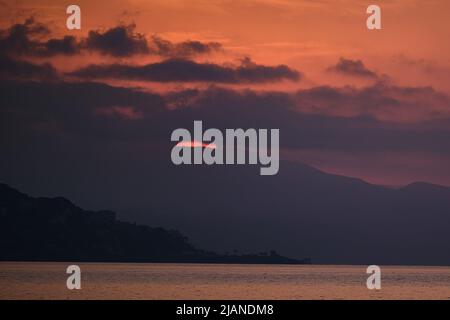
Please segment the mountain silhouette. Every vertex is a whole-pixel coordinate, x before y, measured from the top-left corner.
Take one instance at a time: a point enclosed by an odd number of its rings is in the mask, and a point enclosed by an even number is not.
[[[194,248],[183,235],[176,231],[150,227],[116,220],[116,214],[111,211],[86,211],[76,206],[66,199],[61,197],[53,198],[33,198],[15,190],[4,184],[0,184],[0,260],[53,261],[97,261],[126,262],[177,262],[230,263],[268,263],[297,264],[306,262],[280,256],[274,250],[267,253],[238,255],[234,254],[220,255]]]
[[[149,220],[181,230],[196,244],[208,245],[208,249],[225,250],[230,247],[245,251],[276,247],[282,254],[298,258],[308,256],[316,263],[357,264],[391,264],[450,265],[450,189],[425,183],[415,183],[402,188],[393,188],[370,184],[358,179],[325,173],[310,166],[295,162],[281,161],[279,174],[272,176],[260,176],[258,166],[168,166],[161,162],[161,166],[154,166],[153,172],[146,173],[146,177],[161,182],[142,191],[150,195],[151,202],[141,204],[152,208],[152,215],[137,212],[134,217],[143,221]],[[168,195],[173,198],[169,204]]]
[[[149,238],[146,249],[155,251],[150,256],[166,260],[182,254],[194,254],[196,248],[217,252],[219,257],[227,252],[261,252],[274,247],[282,255],[300,260],[309,256],[314,263],[343,264],[450,265],[450,188],[420,182],[397,188],[374,185],[358,179],[325,173],[310,166],[297,162],[281,161],[279,173],[273,176],[259,176],[259,166],[243,165],[201,166],[173,166],[167,153],[156,152],[152,158],[139,158],[135,165],[117,171],[106,179],[91,179],[90,184],[77,187],[97,202],[81,201],[84,207],[110,207],[120,214],[119,219],[178,230],[188,237],[190,245],[183,241],[183,236],[152,228],[149,229],[153,235],[161,234],[161,238]],[[126,252],[134,252],[135,243],[142,242],[140,230],[149,228],[120,222],[112,223],[112,227],[105,230],[92,228],[85,241],[71,244],[74,252],[86,255],[90,252],[90,243],[105,232],[102,241],[118,245],[123,258]],[[54,227],[55,236],[44,227],[31,229],[40,232],[28,231],[39,219],[24,225],[23,218],[13,227],[2,225],[11,240],[16,232],[29,232],[22,237],[27,240],[45,238],[59,251],[66,235],[84,229],[84,223],[70,220],[76,215],[67,213],[71,228]],[[75,212],[68,200],[37,198],[26,202],[52,207],[65,204]],[[50,226],[59,223],[58,217],[67,215],[54,208]],[[121,239],[138,237],[127,250]],[[96,157],[108,164],[108,158],[100,153]],[[138,259],[142,248],[128,258]],[[16,193],[2,198],[11,199],[19,197]],[[70,187],[75,189],[76,181],[72,176]],[[159,250],[155,241],[164,244],[164,249]],[[85,172],[86,177],[94,177],[95,172]],[[40,190],[47,180],[43,180],[35,190]],[[30,252],[39,251],[30,243]],[[2,195],[12,193],[3,187]],[[96,216],[110,216],[106,211]],[[51,190],[59,190],[55,184]],[[47,214],[42,209],[39,214]],[[167,239],[167,243],[159,239]]]

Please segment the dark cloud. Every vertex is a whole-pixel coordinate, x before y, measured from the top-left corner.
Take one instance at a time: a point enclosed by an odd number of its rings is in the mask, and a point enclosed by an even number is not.
[[[47,41],[42,41],[39,39],[50,34],[49,30],[45,25],[36,22],[33,18],[29,18],[22,24],[16,24],[12,26],[7,30],[2,32],[0,39],[0,45],[3,49],[4,54],[7,54],[11,56],[31,56],[46,57],[60,54],[71,55],[78,53],[80,49],[75,37],[71,36],[66,36],[61,39],[51,39]]]
[[[69,114],[68,119],[77,115],[90,116],[96,117],[93,111],[97,108],[105,108],[113,106],[131,106],[140,110],[144,110],[146,114],[150,114],[159,111],[165,110],[162,97],[156,94],[145,92],[135,89],[115,87],[106,84],[85,82],[78,83],[60,82],[33,82],[1,81],[0,86],[4,105],[14,106],[15,105],[19,108],[29,108],[24,111],[38,115],[42,113],[43,118],[53,114]],[[50,113],[45,115],[46,111]]]
[[[61,132],[76,132],[91,140],[101,137],[108,140],[151,141],[170,145],[169,137],[172,130],[179,127],[191,127],[194,120],[203,120],[206,126],[220,128],[279,128],[281,132],[281,144],[282,148],[329,150],[344,152],[383,152],[389,150],[400,152],[423,152],[435,154],[449,154],[450,146],[450,118],[410,123],[383,122],[368,115],[361,115],[346,117],[321,114],[312,114],[299,111],[297,97],[287,93],[277,92],[258,92],[247,90],[242,92],[211,87],[206,90],[189,90],[162,96],[133,89],[121,88],[95,83],[28,83],[2,82],[0,86],[1,98],[1,116],[6,126],[17,132],[26,127],[35,128],[38,122],[41,127],[58,127]],[[330,100],[335,99],[334,95],[326,91],[320,91]],[[166,107],[177,106],[174,110]]]
[[[50,34],[50,31],[48,27],[44,24],[36,21],[34,17],[29,17],[31,18],[26,19],[23,24],[16,24],[12,26],[9,30],[9,33],[18,37],[19,38],[24,36],[41,36]]]
[[[442,93],[436,91],[430,87],[405,87],[388,85],[382,82],[378,82],[371,86],[361,88],[347,87],[338,88],[329,86],[320,86],[298,91],[296,95],[297,107],[301,110],[309,113],[335,115],[348,116],[368,115],[380,119],[392,121],[418,121],[426,119],[433,119],[446,117],[450,116],[448,109],[450,102],[449,97]]]
[[[30,18],[22,24],[16,24],[5,30],[0,38],[0,45],[5,48],[5,52],[11,55],[21,55],[47,57],[57,55],[73,55],[79,53],[83,50],[96,51],[104,54],[121,57],[139,54],[145,54],[150,52],[147,41],[144,35],[134,32],[135,25],[122,25],[109,29],[104,32],[98,31],[90,31],[87,38],[78,40],[73,36],[66,36],[60,39],[52,38],[46,41],[39,40],[43,36],[47,36],[51,33],[43,24],[37,23],[34,19]]]
[[[225,66],[209,63],[198,63],[193,61],[182,59],[170,59],[161,62],[138,66],[120,64],[102,65],[91,65],[72,72],[71,75],[82,78],[107,78],[163,82],[207,82],[230,83],[257,83],[287,80],[298,81],[301,77],[300,73],[284,65],[274,66],[267,66],[250,63],[246,63],[236,67]]]
[[[41,35],[50,33],[49,31],[45,26],[36,24],[33,18],[29,18],[22,24],[15,24],[11,26],[8,30],[4,30],[1,32],[0,43],[1,48],[2,46],[3,53],[10,53],[18,55],[34,55],[36,48],[37,50],[38,42],[30,40],[31,36]]]
[[[152,36],[150,41],[147,41],[146,36],[135,31],[136,27],[134,24],[126,25],[121,25],[104,30],[106,31],[94,30],[90,31],[87,38],[78,39],[73,36],[66,36],[60,39],[51,38],[45,41],[41,38],[50,36],[51,32],[44,24],[36,22],[34,18],[29,18],[23,23],[16,24],[5,30],[1,31],[0,36],[0,45],[8,54],[47,57],[57,55],[72,55],[80,53],[84,50],[117,57],[128,57],[133,55],[146,54],[158,55],[164,57],[178,58],[183,57],[190,57],[205,54],[210,54],[222,50],[221,44],[216,42],[203,42],[192,40],[176,43],[164,39],[156,35]]]
[[[346,75],[359,77],[376,79],[378,76],[376,73],[366,68],[361,60],[355,60],[340,58],[339,62],[333,66],[328,68],[328,71],[330,71]]]
[[[1,134],[2,143],[9,144],[16,144],[20,141],[56,135],[62,138],[70,137],[78,142],[97,141],[111,141],[152,139],[152,133],[158,132],[158,127],[147,127],[152,122],[148,119],[157,117],[161,112],[166,111],[163,98],[156,94],[148,93],[137,90],[110,86],[105,84],[95,83],[35,82],[0,81],[0,125],[5,134]]]
[[[103,54],[122,57],[140,54],[147,54],[150,52],[147,41],[144,35],[135,32],[135,25],[126,25],[119,26],[109,29],[103,33],[99,31],[90,31],[88,37],[84,41],[84,47],[90,50],[98,51]]]
[[[222,47],[220,43],[214,42],[202,43],[204,42],[190,40],[178,43],[174,43],[164,39],[156,35],[152,36],[150,41],[147,41],[145,35],[134,32],[136,27],[133,23],[132,25],[122,25],[109,29],[104,32],[96,31],[90,31],[87,39],[83,41],[84,47],[89,50],[97,51],[103,54],[122,57],[140,54],[149,54],[158,55],[164,57],[189,57],[204,54],[210,54],[217,51],[221,51]]]
[[[204,42],[190,40],[179,43],[173,43],[158,36],[154,35],[152,38],[152,44],[155,48],[154,51],[159,55],[166,57],[187,57],[204,54],[210,54],[222,50],[222,46],[219,42],[214,42],[202,43]]]
[[[77,41],[75,37],[71,36],[66,36],[61,39],[51,39],[44,43],[42,51],[37,53],[40,55],[47,56],[52,56],[60,54],[65,55],[71,55],[79,53],[80,51],[79,43]]]
[[[184,106],[180,106],[179,113],[188,119],[184,125],[189,126],[194,119],[203,119],[210,127],[227,128],[241,127],[246,128],[280,128],[282,136],[281,146],[288,148],[332,150],[338,150],[342,152],[370,152],[391,150],[400,151],[429,152],[439,154],[450,148],[450,116],[441,120],[431,120],[415,123],[386,122],[378,120],[367,114],[360,114],[353,116],[341,116],[322,114],[313,114],[299,111],[297,97],[286,93],[276,92],[270,92],[260,93],[252,91],[237,92],[230,90],[212,88],[205,91],[189,92],[189,98]],[[320,98],[332,100],[336,97],[328,91],[322,91],[324,96]],[[378,102],[368,99],[366,103],[375,104]],[[173,119],[176,123],[176,112],[172,112]],[[398,88],[392,90],[402,90]]]
[[[221,49],[220,43],[204,43],[197,41],[187,41],[179,43],[173,43],[158,37],[154,36],[150,47],[144,35],[135,32],[135,25],[122,25],[103,31],[90,31],[88,37],[79,41],[74,36],[66,36],[60,39],[40,40],[51,32],[43,25],[30,18],[23,23],[14,25],[0,35],[0,44],[4,49],[2,72],[3,79],[10,78],[24,78],[28,73],[33,80],[42,71],[42,78],[48,78],[57,74],[51,65],[39,65],[17,59],[41,57],[51,57],[57,55],[72,55],[77,54],[85,50],[118,57],[126,57],[138,54],[154,54],[166,57],[177,57],[157,63],[139,66],[115,64],[109,65],[92,65],[76,71],[72,74],[78,77],[101,78],[110,78],[165,82],[174,82],[178,81],[193,82],[199,81],[225,83],[256,83],[277,81],[286,79],[296,81],[300,79],[301,74],[284,65],[274,66],[257,65],[246,58],[237,66],[225,66],[208,63],[199,63],[181,58],[201,54],[208,54]],[[13,65],[6,66],[6,55]],[[18,71],[17,75],[12,75],[14,70]]]
[[[40,64],[36,64],[28,61],[22,60],[16,60],[12,59],[5,55],[0,54],[0,80],[10,79],[25,80],[35,79],[39,79],[52,80],[57,79],[58,74],[54,67],[50,63]]]

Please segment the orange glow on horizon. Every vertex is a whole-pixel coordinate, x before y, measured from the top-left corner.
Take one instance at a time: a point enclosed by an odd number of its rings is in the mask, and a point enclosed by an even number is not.
[[[182,147],[187,147],[196,148],[200,147],[203,148],[216,149],[217,146],[213,143],[209,144],[204,143],[193,140],[194,141],[182,141],[176,144],[178,145],[175,146]]]

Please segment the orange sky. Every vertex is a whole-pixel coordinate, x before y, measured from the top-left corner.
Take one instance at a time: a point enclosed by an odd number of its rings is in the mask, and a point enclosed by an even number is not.
[[[334,1],[330,0],[265,0],[229,1],[199,0],[186,1],[176,0],[118,0],[100,1],[80,0],[75,2],[82,8],[82,32],[65,30],[65,9],[68,2],[56,0],[10,1],[2,0],[4,9],[1,14],[3,27],[33,15],[39,20],[48,22],[54,34],[85,34],[92,29],[106,29],[121,22],[136,23],[138,32],[148,35],[157,34],[174,42],[189,39],[221,42],[227,51],[226,57],[208,57],[212,59],[231,61],[248,55],[259,64],[286,64],[303,72],[307,76],[300,85],[332,84],[336,85],[344,83],[355,84],[353,80],[332,77],[322,71],[340,57],[363,60],[367,68],[387,74],[400,85],[432,86],[441,90],[450,91],[450,42],[444,39],[450,39],[450,2],[446,0],[407,0],[371,1],[381,6],[383,31],[369,31],[365,25],[367,1],[353,0]]]

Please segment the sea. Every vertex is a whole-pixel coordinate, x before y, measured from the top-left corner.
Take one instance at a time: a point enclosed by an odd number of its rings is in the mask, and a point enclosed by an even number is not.
[[[174,300],[181,299],[206,300],[211,299],[254,300],[270,300],[274,299],[293,300],[330,299],[347,300],[351,299],[366,300],[407,299],[450,300],[450,267],[394,266],[381,266],[381,288],[369,290],[366,283],[369,276],[366,272],[367,266],[347,265],[265,265],[223,264],[164,264],[142,263],[98,263],[44,262],[0,262],[0,300],[21,299],[99,299],[103,300],[116,299],[143,299]],[[81,289],[69,290],[66,283],[69,276],[66,272],[69,265],[79,265],[81,273]]]

